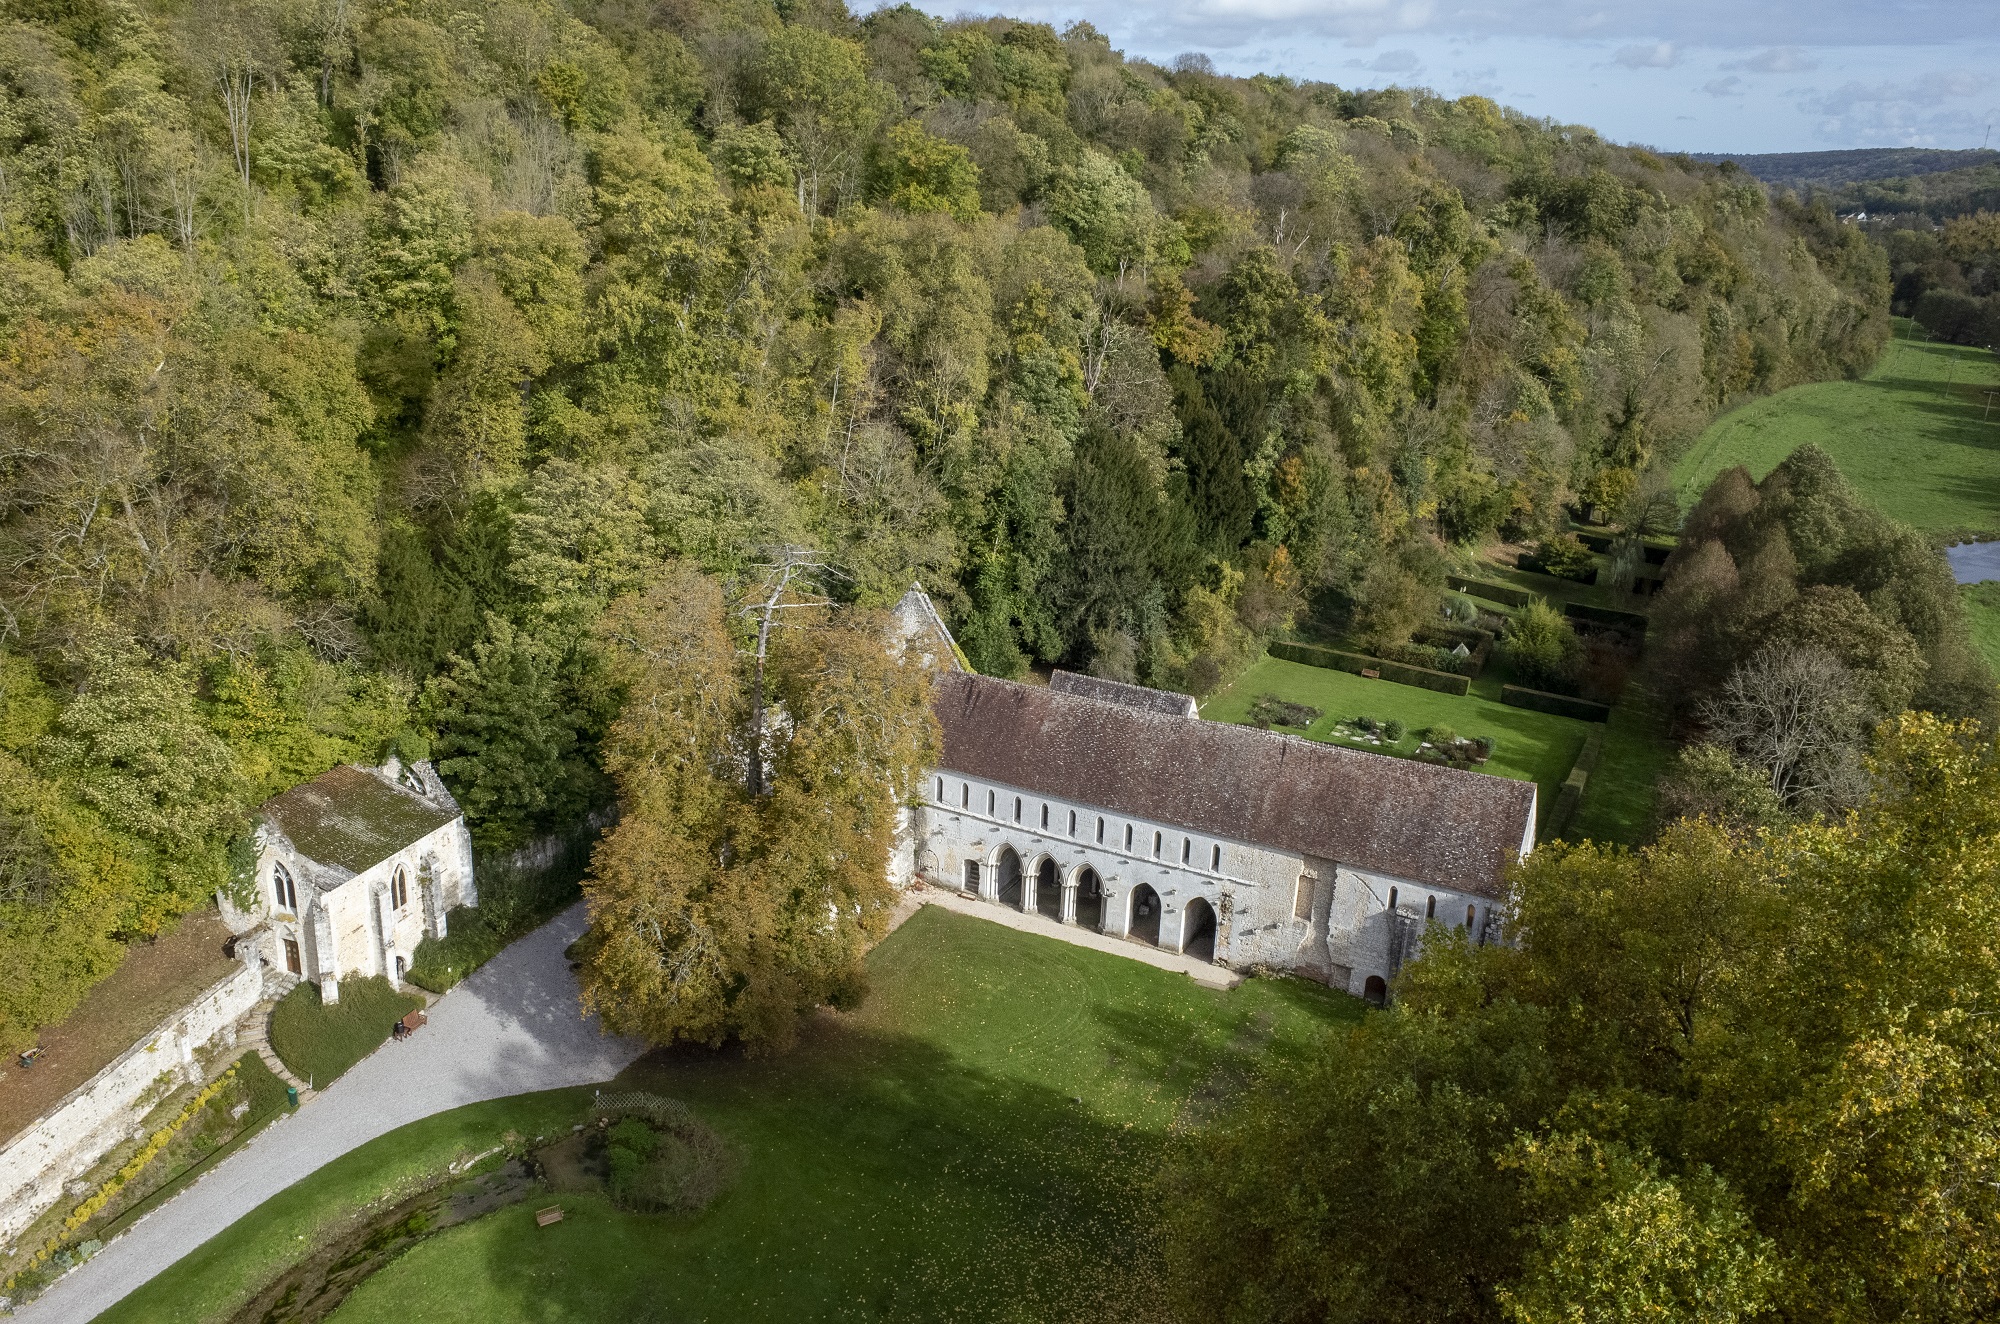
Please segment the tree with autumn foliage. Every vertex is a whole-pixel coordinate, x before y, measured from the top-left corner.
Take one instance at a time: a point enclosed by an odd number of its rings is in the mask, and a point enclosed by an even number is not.
[[[887,874],[900,812],[938,748],[927,674],[914,658],[893,654],[882,614],[808,604],[774,632],[761,670],[739,649],[721,586],[691,567],[676,563],[647,590],[615,601],[599,627],[612,667],[628,698],[604,741],[605,761],[619,788],[621,821],[598,848],[586,886],[592,924],[582,944],[584,998],[612,1030],[659,1042],[741,1040],[758,1048],[789,1044],[798,1014],[817,1005],[851,1005],[863,992],[862,954],[883,933],[895,898]]]
[[[1476,948],[1438,928],[1403,974],[1389,1012],[1337,1033],[1309,1060],[1281,1066],[1212,1125],[1190,1135],[1170,1180],[1180,1286],[1191,1319],[1485,1321],[1975,1321],[2000,1312],[2000,976],[2000,743],[1978,726],[1907,714],[1877,736],[1870,798],[1854,813],[1756,834],[1697,819],[1675,824],[1645,851],[1561,843],[1538,850],[1514,877],[1509,945]]]

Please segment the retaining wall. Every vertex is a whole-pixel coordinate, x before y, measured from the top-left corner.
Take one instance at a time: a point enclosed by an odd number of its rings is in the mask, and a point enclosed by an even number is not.
[[[88,1171],[113,1147],[130,1136],[146,1115],[173,1088],[202,1078],[205,1072],[196,1054],[214,1044],[233,1045],[237,1023],[263,998],[265,976],[261,962],[251,962],[222,979],[145,1036],[0,1149],[0,1243],[11,1239],[62,1196],[64,1183]]]

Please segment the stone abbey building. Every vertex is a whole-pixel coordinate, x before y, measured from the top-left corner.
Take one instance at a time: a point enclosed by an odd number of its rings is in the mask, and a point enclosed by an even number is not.
[[[1060,672],[1047,687],[970,674],[946,633],[930,655],[939,669],[933,703],[943,731],[943,756],[908,819],[911,864],[922,879],[1006,906],[1240,968],[1258,964],[1291,969],[1377,1001],[1430,922],[1466,930],[1476,943],[1495,939],[1505,869],[1532,849],[1537,802],[1535,784],[1339,747],[1199,717],[1188,697]],[[900,608],[906,638],[943,632],[929,603]]]

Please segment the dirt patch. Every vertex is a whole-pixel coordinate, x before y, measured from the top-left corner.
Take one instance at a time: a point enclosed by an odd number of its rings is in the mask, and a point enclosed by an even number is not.
[[[196,996],[229,974],[238,964],[222,952],[230,933],[213,910],[189,914],[173,931],[148,942],[132,944],[117,970],[92,989],[70,1017],[41,1031],[37,1040],[43,1051],[34,1068],[22,1069],[11,1054],[0,1062],[0,1138],[10,1140]]]
[[[493,1173],[425,1191],[337,1233],[304,1260],[290,1268],[231,1317],[231,1324],[311,1324],[328,1318],[361,1282],[425,1239],[445,1229],[517,1203],[543,1187],[527,1161],[515,1158]]]

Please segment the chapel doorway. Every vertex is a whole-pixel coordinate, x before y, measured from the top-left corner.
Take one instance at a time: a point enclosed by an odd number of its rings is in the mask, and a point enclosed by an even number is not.
[[[1086,867],[1079,873],[1076,885],[1074,921],[1077,925],[1093,931],[1102,931],[1104,899],[1102,883],[1094,869]]]
[[[1001,903],[1018,909],[1021,905],[1023,876],[1022,863],[1017,853],[1010,847],[1003,847],[996,862],[996,890],[995,899]]]
[[[1038,867],[1035,880],[1036,892],[1034,910],[1052,920],[1061,920],[1062,892],[1057,866],[1053,860],[1045,858]]]
[[[1162,905],[1159,895],[1152,886],[1142,883],[1133,890],[1131,901],[1131,921],[1128,931],[1128,936],[1157,947],[1159,941]]]
[[[1379,976],[1369,976],[1365,982],[1363,996],[1367,1002],[1377,1007],[1384,1006],[1386,999],[1386,982]]]
[[[299,944],[295,939],[286,938],[282,940],[287,972],[294,974],[302,974],[302,967]]]
[[[1216,935],[1216,914],[1209,902],[1197,896],[1189,901],[1183,911],[1181,952],[1185,955],[1206,962],[1213,961]]]

